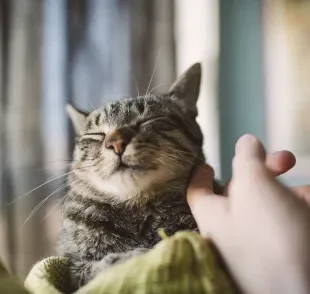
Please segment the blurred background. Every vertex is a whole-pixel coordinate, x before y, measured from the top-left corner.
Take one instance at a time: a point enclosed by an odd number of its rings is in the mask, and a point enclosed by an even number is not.
[[[296,153],[298,165],[281,180],[289,184],[309,183],[310,169],[310,0],[304,0],[141,0],[0,0],[0,256],[12,272],[23,278],[36,260],[55,253],[55,242],[61,220],[61,205],[65,201],[66,187],[65,174],[68,170],[74,141],[73,133],[65,112],[65,104],[71,102],[81,109],[89,111],[109,101],[145,93],[148,89],[155,93],[164,92],[179,74],[194,62],[203,62],[203,80],[199,102],[199,122],[203,130],[205,139],[204,148],[209,162],[215,169],[217,177],[224,181],[231,177],[231,162],[237,137],[245,133],[253,133],[265,143],[269,151],[288,149]]]

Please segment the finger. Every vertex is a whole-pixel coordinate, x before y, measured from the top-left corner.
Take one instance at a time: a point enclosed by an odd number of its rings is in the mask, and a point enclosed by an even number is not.
[[[239,138],[239,139],[236,144],[235,151],[237,157],[240,158],[244,158],[250,160],[256,160],[260,161],[265,160],[265,153],[264,148],[262,144],[259,140],[259,139],[252,135],[248,134],[246,134]]]
[[[187,191],[187,197],[189,198],[194,194],[201,194],[205,196],[208,195],[213,194],[213,187],[214,171],[212,167],[206,164],[204,164],[204,165],[196,169],[190,181]]]
[[[226,215],[228,203],[226,199],[220,196],[214,195],[213,188],[214,171],[209,165],[205,164],[205,165],[195,171],[191,179],[187,192],[187,199],[193,215],[196,221],[199,228],[201,234],[205,237],[217,236],[222,228]]]
[[[265,151],[263,146],[261,142],[255,137],[251,135],[245,135],[240,138],[236,144],[235,151],[235,156],[233,160],[233,175],[240,174],[247,176],[247,177],[252,175],[254,170],[257,172],[262,172],[266,173],[267,169],[265,166]]]
[[[228,217],[228,199],[217,195],[208,195],[208,197],[204,197],[200,194],[193,194],[190,199],[189,204],[190,208],[198,226],[201,235],[206,238],[209,238],[215,241],[222,237],[225,231]]]
[[[285,151],[279,151],[272,153],[267,154],[266,157],[265,163],[267,168],[274,177],[281,175],[288,171],[294,167],[296,163],[296,159],[294,155],[289,151],[283,150]],[[224,195],[228,195],[227,194],[231,180],[229,180],[226,184],[224,190]]]
[[[291,152],[283,150],[285,151],[279,151],[272,153],[267,154],[265,163],[267,168],[271,173],[274,176],[278,176],[288,171],[294,167],[296,163],[296,158]]]

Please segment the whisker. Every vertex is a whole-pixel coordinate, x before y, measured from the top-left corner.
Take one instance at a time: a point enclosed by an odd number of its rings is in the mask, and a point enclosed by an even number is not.
[[[61,160],[57,160],[53,161],[55,160],[51,161],[46,161],[46,163],[52,163],[67,162],[78,162],[81,160],[67,159],[63,159]],[[89,159],[83,159],[83,161],[91,161],[95,159],[91,158]]]
[[[210,172],[204,168],[200,165],[183,157],[177,156],[175,154],[171,155],[173,154],[169,154],[165,152],[163,153],[166,155],[171,157],[169,158],[174,158],[176,160],[184,160],[194,165],[203,170],[207,172]]]
[[[133,78],[134,82],[137,92],[138,98],[140,95],[138,84],[134,76],[132,74],[132,80]]]
[[[73,191],[69,190],[68,193],[67,193],[58,201],[57,202],[50,211],[44,218],[45,220],[62,201],[64,201],[65,204],[66,199],[69,197],[72,192]],[[69,183],[68,181],[68,187],[71,183],[71,185],[76,183],[77,182],[79,181],[75,179],[76,180],[74,180],[71,182]]]
[[[64,219],[66,211],[67,211],[68,207],[66,209],[65,204],[65,203],[68,199],[68,196],[64,203],[63,206],[64,209],[62,215],[62,220]],[[84,198],[82,194],[76,193],[76,195],[70,200],[73,201],[77,196],[81,195],[79,196],[82,196],[82,198]],[[91,183],[89,183],[86,188],[87,189],[86,193],[90,190],[91,186]],[[71,195],[67,195],[69,196]]]
[[[154,87],[149,91],[149,96],[156,88],[166,85],[171,85],[168,83],[162,83],[164,84],[160,84]]]
[[[80,160],[61,160],[57,161],[47,161],[46,163],[52,164],[56,164],[57,166],[49,166],[47,167],[34,169],[34,171],[47,171],[57,169],[64,169],[70,167],[72,163],[76,162],[80,162]],[[95,159],[83,159],[83,161],[92,161]],[[63,165],[59,166],[57,165],[61,164]]]
[[[71,196],[73,192],[71,190],[70,193],[64,202],[63,206],[62,215],[62,221],[64,220],[66,212],[68,210],[68,206],[67,208],[66,205],[65,206],[67,199],[68,201],[69,196]],[[74,201],[75,198],[79,195],[81,194],[76,193],[72,199],[69,200]]]
[[[15,199],[7,204],[5,205],[8,206],[15,203],[15,202],[20,200],[31,193],[31,192],[30,190],[29,194],[24,195],[16,199]],[[55,183],[57,185],[67,180],[65,179],[61,179],[61,180]]]
[[[160,49],[162,48],[159,48],[159,49],[156,60],[155,61],[154,69],[153,70],[150,81],[147,88],[145,96],[149,95],[148,94],[148,91],[152,82],[155,72],[158,62],[158,61],[160,54]]]
[[[76,171],[76,170],[80,170],[86,168],[94,166],[95,165],[90,165],[85,167],[77,168],[71,171],[58,176],[54,177],[51,179],[36,187],[30,191],[28,192],[24,195],[14,200],[7,204],[5,205],[8,206],[15,202],[16,201],[21,199],[25,197],[35,191],[47,184],[48,184],[60,178],[70,174]]]
[[[62,204],[60,203],[68,198],[66,197],[69,197],[72,192],[73,191],[70,191],[67,193],[58,201],[57,202],[46,215],[44,218],[45,219],[47,219],[49,217],[59,204]]]
[[[195,158],[199,159],[205,162],[205,159],[190,152],[184,151],[177,149],[175,149],[174,152],[179,153],[183,153],[187,155],[191,155]]]
[[[49,161],[45,163],[53,164],[57,164],[57,165],[57,166],[48,166],[48,167],[32,169],[35,171],[47,171],[55,169],[64,169],[70,167],[73,162],[80,162],[80,160],[63,160],[59,161]],[[86,159],[82,161],[92,161],[95,159]],[[60,164],[63,164],[60,166],[58,166]]]
[[[96,109],[93,105],[90,99],[88,97],[88,99],[90,106],[94,109],[92,110],[96,110]]]
[[[58,169],[65,169],[70,167],[70,164],[64,164],[64,166],[53,166],[42,168],[34,169],[34,171],[48,171]]]
[[[22,225],[19,230],[22,230],[23,228],[26,224],[31,218],[40,208],[49,198],[59,191],[68,186],[68,183],[65,183],[56,189],[48,196],[37,205],[35,207],[25,221]]]

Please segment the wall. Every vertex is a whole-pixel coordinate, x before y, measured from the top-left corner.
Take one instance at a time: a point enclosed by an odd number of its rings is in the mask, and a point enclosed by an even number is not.
[[[234,149],[235,143],[239,136],[245,133],[251,133],[257,136],[265,143],[264,118],[264,102],[263,97],[261,35],[261,5],[259,0],[230,0],[232,1],[220,0],[220,44],[219,87],[220,127],[220,151],[222,179],[227,180],[231,175],[231,161],[234,154]]]

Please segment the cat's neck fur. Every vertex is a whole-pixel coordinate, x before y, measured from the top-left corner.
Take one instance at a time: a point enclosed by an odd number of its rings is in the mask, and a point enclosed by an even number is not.
[[[110,183],[103,181],[100,187],[102,189],[98,189],[98,185],[90,185],[87,179],[79,178],[74,174],[69,177],[70,187],[70,191],[71,199],[77,195],[81,195],[85,199],[94,200],[100,202],[118,206],[140,206],[150,202],[164,202],[168,200],[166,195],[172,195],[185,198],[188,179],[185,177],[181,177],[170,179],[163,183],[159,183],[151,184],[147,187],[139,185],[135,187],[130,186],[126,188],[122,182],[118,184],[114,182],[114,186]]]

